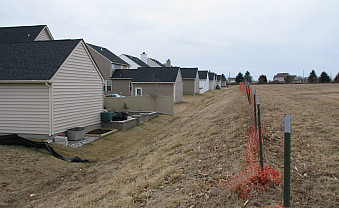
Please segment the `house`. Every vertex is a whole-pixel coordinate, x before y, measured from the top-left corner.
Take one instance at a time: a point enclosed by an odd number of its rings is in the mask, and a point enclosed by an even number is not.
[[[236,85],[236,78],[232,77],[234,78],[230,77],[228,79],[228,83],[231,85]]]
[[[226,77],[222,74],[221,77],[221,87],[227,87],[227,81]]]
[[[285,83],[285,78],[290,74],[288,73],[279,73],[273,77],[273,82],[276,82]]]
[[[122,95],[139,96],[173,96],[174,101],[175,103],[183,101],[183,83],[180,68],[178,67],[139,67],[138,69],[122,70],[115,70],[115,71],[112,77],[113,91],[115,88],[121,91]]]
[[[216,79],[217,77],[216,82],[216,89],[218,85],[219,89],[221,88],[221,75],[216,75]]]
[[[104,86],[103,88],[105,96],[107,94],[117,93],[114,91],[112,91],[112,82],[111,77],[113,74],[114,70],[119,69],[129,69],[130,65],[117,56],[112,52],[106,48],[87,43],[88,48],[90,53],[95,61],[104,79]]]
[[[89,131],[100,127],[101,124],[100,113],[103,109],[103,78],[93,59],[87,48],[85,42],[81,39],[76,40],[63,40],[5,43],[0,43],[0,134],[16,133],[35,138],[42,138],[65,132],[67,129],[77,127],[85,127]]]
[[[0,27],[0,42],[31,42],[36,41],[53,40],[53,37],[48,28],[47,25],[37,25],[35,26],[26,26],[6,27]]]
[[[141,60],[149,66],[152,67],[164,67],[166,66],[155,59],[149,58],[148,58],[146,53],[144,51],[141,55]]]
[[[180,68],[183,81],[183,94],[199,94],[199,79],[198,68]]]
[[[216,78],[216,74],[212,72],[210,72],[208,73],[209,79],[209,90],[215,90],[216,88],[217,82]]]
[[[129,64],[131,69],[136,69],[140,67],[151,67],[144,62],[138,58],[130,55],[124,54],[120,55],[119,58],[120,58],[124,61]]]
[[[200,94],[205,93],[203,92],[209,91],[209,80],[208,71],[198,71],[199,79],[199,86]]]

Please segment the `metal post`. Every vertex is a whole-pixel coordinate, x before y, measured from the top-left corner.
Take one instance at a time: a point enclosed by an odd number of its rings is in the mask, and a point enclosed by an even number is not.
[[[254,104],[253,102],[254,108],[254,117],[255,125],[255,129],[257,129],[257,119],[256,104],[256,87],[254,87],[253,98],[254,96]]]
[[[260,161],[261,171],[263,171],[263,158],[262,143],[261,127],[260,114],[260,107],[259,96],[257,96],[257,102],[258,118],[258,123],[259,139],[259,151]]]
[[[284,145],[284,207],[290,207],[290,164],[291,144],[291,135],[290,118],[290,114],[286,114],[285,117],[285,127],[284,140],[285,138]]]
[[[250,92],[250,86],[248,82],[248,100],[250,105],[251,103],[251,92],[250,94],[251,90]]]

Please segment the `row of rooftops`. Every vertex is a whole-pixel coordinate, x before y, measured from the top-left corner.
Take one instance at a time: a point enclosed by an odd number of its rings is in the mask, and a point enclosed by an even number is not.
[[[55,73],[69,55],[79,43],[82,39],[55,40],[46,25],[37,25],[33,26],[0,27],[0,80],[49,80]],[[198,68],[187,68],[171,67],[169,59],[165,65],[152,58],[148,58],[160,67],[151,67],[146,63],[138,58],[127,54],[121,54],[127,57],[140,66],[138,69],[120,70],[118,68],[111,78],[133,78],[133,81],[146,81],[155,82],[153,81],[171,82],[176,79],[177,70],[181,69],[182,78],[195,78],[197,71],[200,79],[207,79],[207,73],[210,80],[220,80],[221,76],[208,71],[199,71]],[[117,63],[122,65],[129,66],[127,62],[106,48],[92,44],[84,43],[108,59],[113,63]],[[49,40],[38,41],[43,35],[47,36]],[[151,73],[155,76],[144,76]],[[143,73],[146,69],[149,73]],[[141,56],[146,55],[147,60],[147,56],[144,52]]]

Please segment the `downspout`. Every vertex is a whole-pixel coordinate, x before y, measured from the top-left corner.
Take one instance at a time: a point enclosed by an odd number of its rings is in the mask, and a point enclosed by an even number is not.
[[[53,130],[52,123],[53,125],[53,121],[52,117],[53,115],[52,100],[53,102],[52,95],[52,88],[51,84],[50,84],[46,82],[45,84],[49,89],[49,136],[52,136]]]

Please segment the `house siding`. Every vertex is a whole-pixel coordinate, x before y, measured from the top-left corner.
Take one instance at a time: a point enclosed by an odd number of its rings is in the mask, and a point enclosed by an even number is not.
[[[183,100],[183,81],[182,76],[180,70],[181,69],[179,69],[176,80],[174,87],[175,87],[175,95],[174,99],[175,99],[174,101],[175,103],[180,102],[184,101]]]
[[[194,89],[195,85],[194,87],[195,83],[195,80],[193,79],[183,79],[183,94],[195,94],[195,87]]]
[[[115,93],[120,94],[124,96],[131,96],[131,91],[129,89],[129,81],[130,83],[131,79],[122,79],[120,80],[116,79],[112,79],[112,93]],[[105,94],[109,94],[107,93],[105,92]]]
[[[111,62],[103,56],[89,46],[86,48],[88,48],[90,53],[93,57],[105,81],[106,80],[110,80],[111,74]]]
[[[199,87],[201,88],[200,91],[201,94],[207,91],[209,91],[209,81],[208,77],[205,79],[200,79],[199,82]]]
[[[49,40],[53,40],[53,39],[49,34],[46,28],[46,26],[39,34],[36,38],[35,41],[40,41]]]
[[[142,88],[142,95],[145,96],[151,96],[157,94],[155,95],[162,96],[173,96],[174,91],[173,84],[174,83],[133,83],[133,96],[135,96],[135,89],[138,88]]]
[[[100,122],[100,113],[103,108],[103,99],[102,80],[96,68],[82,42],[80,42],[63,65],[58,71],[52,79],[53,95],[53,134],[55,134],[66,131],[68,128],[72,128],[77,126],[84,127],[101,123]]]
[[[30,134],[49,134],[49,88],[44,84],[0,84],[0,133],[7,133]]]

